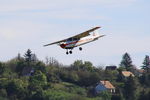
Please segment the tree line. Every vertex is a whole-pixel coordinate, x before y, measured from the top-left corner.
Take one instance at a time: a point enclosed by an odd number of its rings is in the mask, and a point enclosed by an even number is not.
[[[95,66],[89,61],[75,60],[71,65],[67,66],[60,63],[55,58],[51,57],[46,57],[45,62],[38,59],[36,55],[29,49],[28,49],[22,57],[20,53],[14,58],[6,62],[0,62],[0,100],[78,100],[134,100],[150,100],[150,60],[147,54],[144,59],[143,64],[141,64],[141,69],[143,69],[143,73],[141,75],[137,74],[137,68],[133,65],[132,60],[129,54],[125,53],[122,57],[122,59],[117,69],[115,70],[106,70],[101,66]],[[116,90],[116,94],[112,94],[107,91],[100,93],[95,93],[95,87],[101,80],[107,80],[111,82],[115,86]],[[121,77],[121,71],[129,71],[134,73],[135,77],[131,76],[127,78]]]

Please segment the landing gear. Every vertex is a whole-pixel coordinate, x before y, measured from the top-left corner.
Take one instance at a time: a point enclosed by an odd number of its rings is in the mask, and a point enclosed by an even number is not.
[[[82,47],[79,47],[79,50],[82,51]]]
[[[72,54],[72,51],[69,51],[70,54]]]
[[[72,54],[73,53],[72,50],[68,51],[68,48],[66,54],[69,55],[67,54]]]
[[[73,52],[72,53],[73,48],[67,48],[69,49],[65,49],[67,50],[66,52],[67,56],[68,54],[72,54]],[[79,47],[79,50],[82,51],[83,50],[82,47]]]
[[[69,54],[67,50],[66,54],[68,55]]]
[[[69,53],[67,48],[66,54],[68,55]]]

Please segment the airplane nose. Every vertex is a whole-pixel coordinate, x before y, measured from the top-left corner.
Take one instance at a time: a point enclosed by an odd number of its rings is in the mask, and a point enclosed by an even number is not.
[[[61,44],[60,46],[61,48],[65,48],[66,45],[65,44]]]

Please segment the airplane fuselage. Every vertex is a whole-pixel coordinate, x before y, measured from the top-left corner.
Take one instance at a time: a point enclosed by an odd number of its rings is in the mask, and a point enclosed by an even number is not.
[[[90,42],[94,41],[103,36],[104,35],[94,34],[93,35],[87,36],[82,38],[78,40],[79,39],[75,39],[74,41],[73,37],[71,41],[71,38],[69,42],[69,40],[66,40],[66,42],[63,42],[59,44],[61,48],[66,49],[73,49],[75,47],[80,46],[84,44],[90,43]]]

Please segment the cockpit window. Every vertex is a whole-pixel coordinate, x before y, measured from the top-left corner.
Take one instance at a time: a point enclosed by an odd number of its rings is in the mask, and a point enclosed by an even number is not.
[[[71,38],[67,39],[67,41],[76,41],[80,39],[77,38]]]

